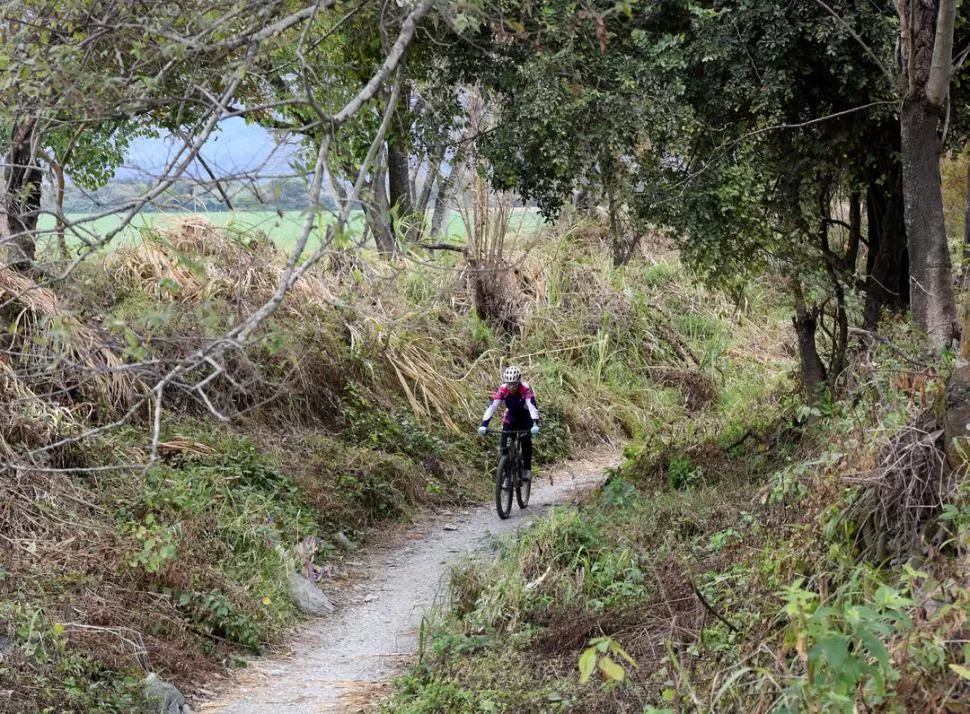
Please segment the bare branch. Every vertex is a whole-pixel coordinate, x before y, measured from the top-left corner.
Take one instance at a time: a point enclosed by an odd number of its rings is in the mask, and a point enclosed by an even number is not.
[[[864,41],[861,37],[844,19],[822,0],[815,0],[817,4],[829,13],[853,38],[858,43],[874,62],[890,82],[894,84],[896,80],[894,76],[876,54]]]

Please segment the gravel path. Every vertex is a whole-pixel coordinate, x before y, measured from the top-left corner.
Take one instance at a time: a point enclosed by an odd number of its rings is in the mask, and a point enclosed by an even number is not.
[[[585,457],[541,472],[532,492],[530,508],[521,512],[515,504],[510,519],[499,521],[493,504],[455,512],[441,511],[404,532],[391,535],[384,545],[368,549],[346,565],[354,569],[353,585],[342,591],[324,588],[338,606],[335,615],[309,622],[285,656],[254,659],[205,702],[193,701],[194,711],[240,714],[288,714],[329,712],[356,713],[388,689],[388,680],[403,670],[417,648],[417,631],[422,618],[443,590],[448,569],[460,556],[484,549],[487,535],[513,531],[545,512],[552,505],[568,501],[577,491],[586,490],[602,480],[605,469],[619,462],[617,451],[601,449],[588,452]]]

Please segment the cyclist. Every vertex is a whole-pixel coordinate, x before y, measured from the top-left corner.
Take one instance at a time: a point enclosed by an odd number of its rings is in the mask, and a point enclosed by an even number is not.
[[[509,431],[529,431],[521,437],[522,452],[525,472],[523,479],[527,481],[531,481],[532,443],[531,436],[539,433],[539,413],[534,392],[528,383],[522,381],[520,368],[510,365],[503,372],[503,383],[494,394],[491,402],[484,414],[483,419],[478,431],[482,435],[486,434],[489,421],[504,401],[506,410],[503,421],[503,431],[501,439],[501,451],[506,452]]]

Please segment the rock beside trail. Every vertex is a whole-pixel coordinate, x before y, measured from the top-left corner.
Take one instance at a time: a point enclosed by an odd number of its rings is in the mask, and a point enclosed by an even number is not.
[[[317,616],[322,616],[333,612],[334,607],[328,596],[307,579],[298,573],[291,573],[289,580],[290,595],[297,609],[306,614]]]
[[[357,550],[358,546],[348,539],[344,532],[341,531],[336,534],[335,538],[337,545],[346,551],[352,552]]]
[[[143,693],[151,714],[191,714],[191,710],[181,692],[173,685],[158,678],[156,674],[150,673],[143,682]]]

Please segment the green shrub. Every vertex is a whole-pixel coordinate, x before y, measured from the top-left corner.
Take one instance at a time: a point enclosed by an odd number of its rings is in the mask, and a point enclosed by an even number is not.
[[[703,469],[695,465],[691,462],[690,458],[684,455],[675,455],[668,460],[667,469],[667,479],[668,487],[672,490],[683,490],[692,488],[697,486],[702,482],[703,476]]]

